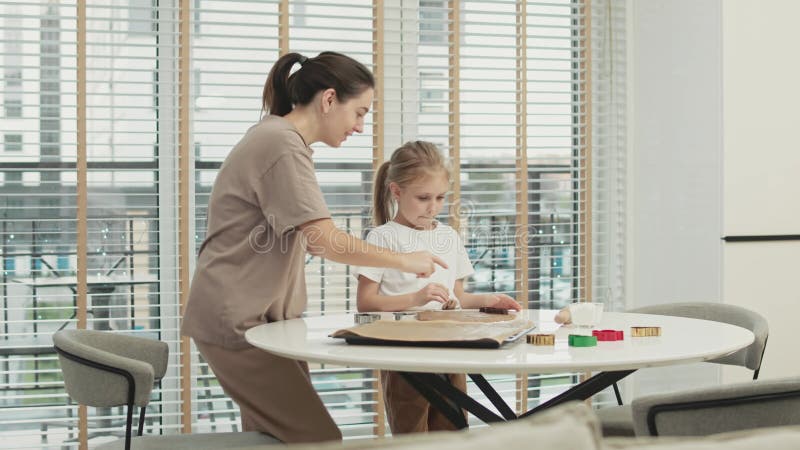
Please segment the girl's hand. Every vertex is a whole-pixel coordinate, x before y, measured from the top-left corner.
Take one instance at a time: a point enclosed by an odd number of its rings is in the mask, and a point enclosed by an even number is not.
[[[412,295],[413,297],[414,305],[421,306],[431,301],[436,301],[440,303],[446,303],[449,299],[448,289],[444,285],[437,283],[430,283]]]
[[[520,311],[521,307],[518,302],[509,296],[505,294],[486,294],[486,306],[489,307],[506,309]]]
[[[571,315],[570,311],[568,307],[564,307],[557,313],[554,319],[556,323],[566,325],[571,323]]]
[[[416,274],[418,278],[428,278],[436,270],[435,265],[437,264],[443,268],[447,269],[448,267],[446,263],[440,258],[426,251],[419,251],[417,252],[405,253],[401,255],[402,261],[400,270],[408,273],[412,273]]]

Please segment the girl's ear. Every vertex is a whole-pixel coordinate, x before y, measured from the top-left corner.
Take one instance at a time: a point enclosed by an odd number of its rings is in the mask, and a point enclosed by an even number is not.
[[[389,182],[389,188],[392,194],[392,198],[397,201],[399,198],[400,193],[400,189],[399,185],[395,182],[391,182],[390,184]]]
[[[327,114],[333,109],[333,105],[336,101],[336,94],[335,89],[331,88],[322,91],[320,98],[322,110],[323,114]]]

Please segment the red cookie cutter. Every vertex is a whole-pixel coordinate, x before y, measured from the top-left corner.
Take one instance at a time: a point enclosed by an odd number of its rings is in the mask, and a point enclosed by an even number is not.
[[[592,333],[593,336],[597,337],[598,341],[618,341],[624,339],[623,332],[622,330],[617,330],[607,329],[605,330],[593,330]]]

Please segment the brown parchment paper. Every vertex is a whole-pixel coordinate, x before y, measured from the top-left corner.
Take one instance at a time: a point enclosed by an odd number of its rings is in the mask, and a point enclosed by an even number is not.
[[[419,342],[439,342],[443,343],[472,342],[488,340],[495,341],[499,347],[509,337],[533,327],[533,322],[511,314],[509,319],[491,322],[444,320],[406,320],[396,321],[382,320],[335,331],[330,337],[345,338],[355,336],[372,339],[410,343]]]

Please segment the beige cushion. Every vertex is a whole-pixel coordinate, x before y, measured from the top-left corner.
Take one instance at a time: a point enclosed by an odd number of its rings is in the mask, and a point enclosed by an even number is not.
[[[612,436],[619,437],[624,436],[631,437],[635,436],[632,410],[630,405],[624,405],[618,406],[613,406],[594,410],[601,423],[603,436],[608,437]]]
[[[377,440],[373,439],[353,441],[348,441],[343,444],[339,443],[290,445],[290,450],[328,450],[339,449],[344,450],[377,449],[452,450],[481,450],[496,449],[509,450],[538,448],[545,449],[572,450],[586,450],[599,449],[599,442],[601,438],[599,423],[590,408],[582,403],[575,402],[563,405],[514,422],[498,424],[460,432],[452,431],[412,434]]]
[[[795,450],[800,448],[800,426],[766,428],[725,433],[703,437],[649,437],[627,438],[608,438],[604,440],[601,449],[606,450],[621,450],[625,449],[650,450]]]
[[[212,449],[216,450],[224,449],[259,448],[263,450],[275,445],[283,446],[281,442],[268,435],[257,432],[225,432],[220,433],[175,434],[171,435],[146,435],[139,437],[134,437],[131,442],[131,450],[199,450]],[[94,447],[95,450],[123,450],[125,441],[124,436],[123,438]]]

